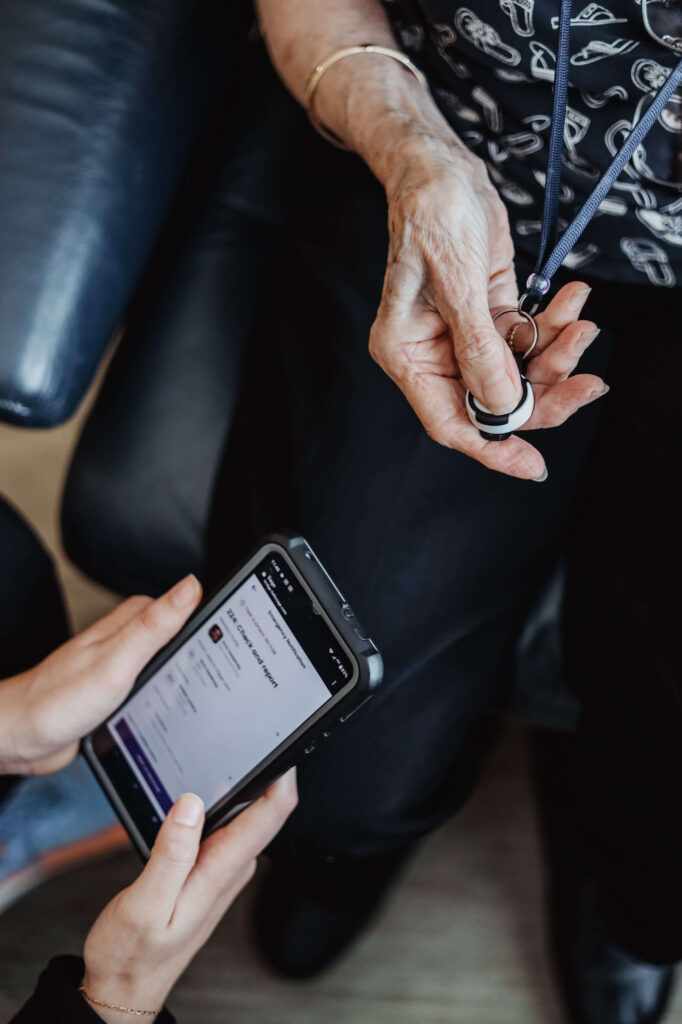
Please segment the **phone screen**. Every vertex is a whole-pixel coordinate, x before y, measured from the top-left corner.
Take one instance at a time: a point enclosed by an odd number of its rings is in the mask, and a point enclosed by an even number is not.
[[[106,729],[161,819],[182,792],[196,792],[208,808],[215,804],[353,679],[354,665],[287,561],[278,551],[267,554],[241,583],[203,619],[194,632],[106,723]]]

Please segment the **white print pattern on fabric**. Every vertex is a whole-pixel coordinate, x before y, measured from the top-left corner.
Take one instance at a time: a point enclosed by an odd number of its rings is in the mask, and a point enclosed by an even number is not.
[[[518,50],[511,46],[504,44],[498,32],[479,18],[470,9],[462,8],[457,12],[455,23],[462,36],[484,53],[495,58],[502,63],[510,65],[516,65],[521,61],[521,56]]]
[[[500,0],[500,6],[502,11],[508,15],[511,20],[514,30],[519,37],[531,36],[534,34],[533,15],[535,0]]]
[[[489,162],[487,166],[491,178],[504,198],[515,205],[522,206],[530,206],[534,205],[535,201],[532,195],[520,186],[504,177],[499,171],[495,165]]]
[[[555,71],[560,0],[405,0],[383,0],[399,40],[428,77],[437,103],[463,141],[486,161],[491,178],[508,207],[516,249],[534,259],[543,201]],[[568,103],[560,200],[564,222],[570,222],[675,65],[677,57],[648,36],[642,22],[641,0],[609,0],[605,3],[584,2],[573,9]],[[649,283],[668,288],[682,281],[682,200],[679,189],[658,183],[674,180],[678,147],[682,147],[682,93],[673,97],[605,200],[565,264],[573,270],[589,265],[591,276]]]
[[[670,132],[678,134],[682,133],[682,96],[678,93],[671,98],[659,119],[662,126]]]
[[[553,83],[555,78],[556,54],[547,46],[537,41],[531,42],[531,49],[532,57],[530,67],[532,77],[547,81]]]
[[[570,269],[575,271],[589,264],[599,256],[601,249],[594,243],[579,242],[568,255],[564,261],[564,265]]]
[[[571,18],[571,27],[593,27],[608,24],[620,24],[627,23],[627,18],[617,18],[605,7],[597,3],[591,3],[577,15]],[[559,17],[555,16],[551,18],[551,27],[558,30],[559,26]]]
[[[544,132],[551,127],[551,116],[544,114],[533,114],[523,118],[523,123],[527,125],[534,132]]]
[[[622,197],[612,196],[607,196],[600,204],[594,216],[604,215],[617,216],[625,216],[627,213],[627,203]]]
[[[639,45],[636,41],[625,39],[619,39],[611,41],[602,41],[594,40],[585,45],[581,50],[571,56],[570,63],[575,66],[581,66],[623,53],[629,52]]]
[[[664,84],[670,73],[671,69],[664,67],[655,60],[643,58],[635,61],[632,66],[631,71],[631,79],[636,86],[645,92],[656,92]]]
[[[575,194],[573,190],[569,185],[562,181],[560,187],[559,202],[570,203],[574,202]],[[546,172],[537,169],[532,172],[534,177],[544,190],[546,185]]]
[[[637,217],[657,238],[675,246],[682,246],[682,198],[679,198],[668,205],[658,210],[636,210],[635,213]]]
[[[635,269],[647,275],[650,283],[657,286],[670,287],[674,286],[676,282],[675,276],[670,266],[667,254],[663,248],[654,241],[644,238],[632,238],[626,237],[621,240],[621,247]]]
[[[624,100],[628,100],[628,92],[624,87],[618,85],[612,86],[600,93],[589,93],[585,92],[581,93],[581,97],[584,103],[592,109],[599,109],[605,106],[611,99],[616,98]]]
[[[472,99],[483,108],[485,120],[490,130],[496,133],[501,133],[503,126],[503,121],[500,109],[496,102],[485,90],[477,85],[472,91]]]

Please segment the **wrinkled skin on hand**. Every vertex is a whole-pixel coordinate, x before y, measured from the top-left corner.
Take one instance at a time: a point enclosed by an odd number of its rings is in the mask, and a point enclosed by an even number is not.
[[[461,145],[450,156],[425,141],[396,162],[401,168],[388,185],[390,247],[381,303],[370,336],[370,354],[402,391],[432,439],[472,457],[492,469],[524,479],[540,479],[545,471],[544,459],[529,441],[515,435],[505,442],[485,441],[468,419],[464,399],[467,388],[494,413],[513,410],[522,393],[514,356],[500,331],[508,329],[513,319],[502,318],[498,328],[491,319],[497,312],[518,306],[513,246],[505,207],[490,181],[484,164]],[[538,317],[539,341],[526,368],[535,396],[535,410],[524,430],[558,426],[581,407],[608,391],[601,378],[587,374],[570,375],[598,331],[595,324],[577,319],[590,289],[577,281],[562,288]],[[516,350],[525,351],[531,340],[530,325],[523,325],[515,333]]]

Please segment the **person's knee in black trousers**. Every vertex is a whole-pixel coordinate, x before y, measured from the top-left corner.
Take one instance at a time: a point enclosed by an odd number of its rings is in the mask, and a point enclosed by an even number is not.
[[[386,662],[386,683],[377,699],[301,768],[301,805],[276,847],[277,866],[259,901],[257,931],[262,951],[279,970],[297,978],[315,973],[343,951],[371,915],[416,840],[456,811],[470,789],[473,773],[462,749],[480,714],[509,682],[515,644],[529,606],[554,563],[567,505],[595,422],[592,410],[566,426],[564,436],[544,435],[541,448],[552,468],[552,479],[541,487],[496,475],[431,441],[395,387],[367,357],[367,340],[380,296],[386,254],[385,199],[360,162],[334,154],[311,136],[309,145],[320,174],[293,212],[281,247],[286,255],[271,292],[272,317],[265,316],[257,339],[259,358],[245,391],[216,488],[207,570],[212,583],[262,532],[292,523],[307,536],[369,625]],[[245,500],[233,501],[237,484]]]

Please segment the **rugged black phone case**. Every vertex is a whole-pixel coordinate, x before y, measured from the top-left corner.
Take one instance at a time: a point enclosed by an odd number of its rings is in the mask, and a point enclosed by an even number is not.
[[[245,805],[263,792],[267,785],[297,763],[368,700],[381,681],[383,672],[381,656],[350,605],[324,568],[304,538],[298,535],[281,532],[268,536],[203,603],[173,640],[152,659],[139,675],[132,692],[138,690],[223,602],[227,593],[235,589],[246,575],[247,566],[264,556],[270,546],[285,551],[299,573],[311,599],[347,647],[358,669],[358,677],[355,684],[347,694],[288,741],[277,755],[245,778],[242,785],[208,810],[204,835],[208,835],[223,825]],[[80,748],[113,807],[142,856],[147,858],[149,851],[120,795],[113,785],[93,748],[94,733],[84,739]]]

